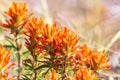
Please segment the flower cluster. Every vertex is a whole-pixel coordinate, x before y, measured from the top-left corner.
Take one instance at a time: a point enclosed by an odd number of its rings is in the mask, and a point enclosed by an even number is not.
[[[78,42],[78,38],[76,34],[65,27],[63,30],[58,30],[57,26],[55,24],[51,26],[43,21],[42,19],[34,18],[32,18],[25,27],[26,28],[26,32],[24,33],[30,38],[26,38],[26,45],[27,47],[30,51],[33,50],[32,53],[34,53],[38,55],[43,55],[41,54],[47,53],[47,55],[46,57],[50,56],[48,60],[43,61],[44,65],[50,64],[49,66],[53,68],[58,71],[63,69],[63,67],[67,67],[66,68],[71,65],[74,69],[75,71],[78,70],[80,71],[81,69],[81,65],[91,70],[91,72],[95,73],[96,72],[99,70],[107,69],[111,67],[110,66],[108,63],[109,60],[107,56],[105,51],[103,51],[93,50],[85,45],[84,46],[80,46]],[[68,62],[71,61],[71,63]],[[64,63],[65,65],[65,66],[63,65]],[[86,72],[88,71],[86,70],[85,70]],[[93,80],[92,78],[91,80]]]
[[[28,39],[26,39],[26,46],[32,53],[33,51],[33,49],[36,49],[32,47],[35,47],[37,45],[36,38],[38,36],[40,36],[42,26],[44,26],[43,20],[41,19],[36,18],[32,18],[25,26],[25,33],[24,31],[25,35],[26,35],[30,38]]]
[[[95,72],[94,74],[90,69],[89,71],[86,67],[85,69],[81,67],[80,67],[76,74],[76,80],[100,80],[95,76]]]
[[[26,7],[26,4],[24,3],[17,3],[13,2],[12,6],[10,7],[8,11],[7,11],[4,13],[10,17],[10,19],[6,20],[6,24],[1,24],[2,26],[3,27],[11,30],[12,34],[13,33],[17,31],[18,32],[19,31],[20,33],[20,31],[26,23],[28,19],[29,16],[30,18],[31,14],[28,15],[27,13],[28,11]]]
[[[23,74],[23,79],[26,80],[32,80],[43,79],[43,76],[45,76],[47,80],[59,80],[57,79],[66,80],[100,80],[96,77],[96,73],[100,70],[107,69],[111,67],[108,63],[109,59],[105,51],[102,51],[94,50],[90,48],[85,45],[81,46],[78,41],[78,37],[75,33],[71,31],[66,27],[62,30],[58,29],[56,24],[50,25],[49,24],[44,22],[45,21],[41,18],[34,18],[36,17],[28,18],[32,15],[31,14],[27,14],[28,10],[25,3],[16,3],[14,2],[7,12],[4,12],[11,18],[7,20],[6,19],[7,24],[1,24],[2,26],[11,30],[11,33],[15,33],[14,38],[15,38],[13,44],[11,41],[12,46],[17,53],[18,63],[18,73],[17,78],[18,80],[22,79],[21,74]],[[7,74],[3,72],[8,69],[11,65],[9,66],[8,64],[10,60],[10,51],[5,49],[4,48],[0,46],[0,79],[4,78],[7,79]],[[21,34],[21,30],[25,33],[21,35],[25,35],[25,45],[27,49],[29,54],[27,55],[30,57],[25,58],[22,60],[21,55],[23,55],[21,49],[22,51],[22,43],[19,43],[19,34]],[[21,60],[22,62],[23,60],[23,65],[21,65]],[[46,70],[46,72],[42,72],[42,70]],[[46,76],[50,74],[50,75],[52,77]],[[42,78],[40,77],[42,74]],[[25,74],[23,73],[26,72]]]
[[[80,64],[87,67],[87,68],[91,68],[90,69],[95,71],[105,69],[107,69],[111,67],[109,63],[108,65],[109,58],[107,56],[105,51],[103,51],[93,50],[88,47],[85,45],[83,46],[79,46],[77,47],[75,52],[76,52],[75,56],[73,57],[72,58],[73,63],[74,67]]]
[[[29,47],[31,46],[30,50],[32,48],[33,48],[32,44],[33,45],[35,41],[38,44],[34,45],[38,49],[38,53],[41,53],[42,51],[46,51],[52,56],[59,55],[63,55],[59,52],[63,52],[65,54],[68,52],[66,51],[72,50],[73,50],[73,49],[77,43],[78,42],[78,38],[77,37],[73,32],[66,28],[65,27],[63,31],[58,30],[55,24],[54,23],[51,27],[49,24],[45,23],[44,23],[42,19],[34,18],[33,17],[25,27],[26,29],[25,33],[28,37],[29,35],[29,39],[26,40],[26,46]],[[33,43],[30,43],[31,42]]]

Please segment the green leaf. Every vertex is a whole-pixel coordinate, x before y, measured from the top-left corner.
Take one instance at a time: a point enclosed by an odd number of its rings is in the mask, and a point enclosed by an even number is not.
[[[32,80],[26,75],[22,75],[25,76],[21,79],[26,80]]]
[[[38,70],[42,68],[49,68],[51,66],[49,65],[42,65],[38,67],[34,70]]]
[[[29,64],[26,64],[26,67],[30,68],[28,69],[30,70],[34,70],[33,66]]]
[[[10,44],[12,48],[16,49],[16,47],[13,42],[7,39],[7,40]]]
[[[42,69],[42,70],[38,76],[38,80],[44,80],[39,78],[42,78],[48,73],[51,68],[50,66],[47,70],[46,72],[46,69]]]
[[[25,51],[21,54],[23,55],[27,55],[25,54],[29,53],[29,51]]]
[[[3,29],[0,25],[0,34],[2,34],[3,30]]]
[[[7,48],[12,48],[12,46],[10,45],[2,45]]]

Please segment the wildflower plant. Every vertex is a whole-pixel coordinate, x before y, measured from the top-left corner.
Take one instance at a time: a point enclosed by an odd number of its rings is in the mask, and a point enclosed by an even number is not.
[[[28,10],[25,3],[16,3],[14,2],[8,11],[4,12],[11,18],[6,20],[7,24],[1,23],[1,26],[11,32],[11,35],[15,36],[13,37],[8,36],[6,37],[10,39],[9,41],[11,44],[11,49],[14,48],[15,53],[16,51],[17,59],[18,73],[15,80],[99,80],[99,78],[97,74],[98,71],[110,68],[110,66],[108,63],[109,59],[105,51],[102,51],[94,50],[90,48],[85,45],[82,46],[79,44],[78,35],[71,31],[66,27],[62,30],[59,30],[56,24],[51,25],[47,23],[41,18],[36,18],[28,14]],[[6,57],[6,52],[2,51],[7,59],[4,63],[3,61],[0,62],[1,66],[6,65],[6,61],[10,59],[10,54],[9,53]],[[23,42],[19,42],[19,36],[25,37],[21,39],[24,41]],[[24,45],[26,48],[26,52],[22,52]],[[21,58],[22,55],[28,53],[26,54],[28,55],[23,58]],[[4,55],[0,53],[0,58],[2,61],[1,55]],[[22,66],[21,64],[22,61]],[[1,73],[0,76],[1,78]]]
[[[1,26],[5,28],[5,30],[6,28],[8,32],[9,30],[12,36],[13,34],[13,37],[9,36],[6,36],[7,40],[8,41],[9,41],[11,45],[4,45],[8,47],[8,46],[12,48],[14,48],[14,51],[15,49],[18,65],[17,63],[18,67],[18,77],[17,75],[18,79],[19,80],[20,79],[21,69],[21,57],[20,50],[22,46],[22,43],[20,42],[19,41],[20,36],[23,30],[23,28],[27,21],[29,16],[31,15],[27,15],[27,11],[28,11],[26,7],[26,4],[24,3],[17,3],[13,2],[12,6],[10,7],[8,11],[5,12],[5,13],[9,18],[10,19],[6,19],[6,23],[1,23]]]

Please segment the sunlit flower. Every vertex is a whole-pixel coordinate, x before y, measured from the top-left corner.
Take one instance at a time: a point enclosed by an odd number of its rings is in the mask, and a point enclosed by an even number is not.
[[[92,59],[92,54],[93,50],[89,48],[85,45],[83,46],[78,46],[74,48],[75,53],[76,54],[71,57],[72,65],[75,69],[78,69],[79,67],[79,65],[83,64],[81,65],[89,67],[93,66]]]
[[[22,19],[25,17],[28,10],[27,11],[26,4],[24,3],[16,3],[14,1],[12,5],[6,13],[5,11],[5,13],[14,19],[16,19],[18,22],[21,18]]]
[[[26,7],[26,4],[24,3],[17,3],[13,2],[12,6],[10,7],[8,11],[4,12],[11,18],[7,20],[6,19],[6,24],[1,24],[2,26],[6,28],[11,29],[11,32],[14,32],[16,30],[20,31],[26,23],[28,19],[31,15],[32,14],[27,15],[27,11],[28,11]]]
[[[44,44],[42,45],[47,45],[51,43],[52,43],[55,38],[55,35],[56,37],[59,32],[56,26],[56,25],[49,26],[51,25],[47,24],[43,27],[43,28],[41,32],[42,35],[40,35],[42,36],[38,38],[42,39],[40,41]]]
[[[63,37],[64,44],[67,44],[65,45],[71,48],[75,47],[78,41],[78,39],[77,35],[74,35],[76,34],[65,27],[63,31],[64,39]]]
[[[74,46],[75,48],[78,43],[78,38],[76,34],[65,27],[62,34],[63,34],[63,39],[62,37],[64,48],[65,46],[65,49],[69,50],[73,50]]]
[[[32,48],[36,46],[37,46],[38,42],[37,42],[36,38],[41,35],[41,30],[44,25],[44,24],[43,20],[39,18],[40,19],[36,18],[32,18],[25,26],[25,31],[24,32],[26,36],[27,34],[28,38],[26,38],[26,42],[24,43],[26,43],[26,47],[30,50],[34,49]],[[39,48],[40,49],[43,47]]]
[[[92,60],[94,64],[93,68],[96,69],[101,69],[99,70],[103,69],[107,69],[111,67],[110,63],[109,65],[108,63],[109,59],[108,56],[107,56],[105,51],[95,51],[95,52],[92,57]]]
[[[36,38],[41,42],[39,45],[43,46],[47,53],[48,52],[51,56],[54,56],[58,53],[60,52],[59,46],[60,48],[61,43],[59,43],[59,41],[56,43],[57,38],[55,37],[59,37],[58,33],[59,35],[59,32],[56,26],[57,25],[53,25],[51,26],[47,24],[46,25],[45,27],[44,25],[44,29],[43,27],[41,37]],[[56,45],[57,45],[57,49],[56,46]],[[58,45],[56,44],[58,44],[60,45]]]
[[[83,46],[81,46],[79,47],[80,51],[79,52],[76,57],[80,57],[81,59],[80,63],[89,67],[92,67],[93,65],[92,58],[93,50],[88,47],[85,45]],[[79,56],[78,55],[81,54],[81,57]]]
[[[94,72],[93,72],[90,70],[89,69],[80,67],[76,74],[76,80],[100,80],[95,76]]]
[[[42,19],[34,18],[32,18],[25,26],[26,32],[25,30],[25,34],[30,38],[28,39],[26,39],[26,46],[30,48],[31,46],[31,48],[36,47],[36,48],[38,52],[39,53],[40,53],[45,50],[51,54],[52,56],[52,52],[53,50],[52,48],[50,52],[49,49],[50,51],[50,47],[54,46],[53,45],[54,39],[55,41],[55,36],[57,36],[58,32],[57,27],[56,29],[56,25],[49,26],[51,25],[44,23]]]
[[[58,78],[58,75],[54,69],[52,69],[52,76],[51,80],[58,80],[59,76]]]
[[[60,54],[63,54],[64,55],[70,52],[71,51],[73,51],[73,48],[77,45],[78,41],[78,37],[76,36],[74,32],[71,31],[65,27],[64,30],[60,31],[56,30],[56,32],[54,31],[56,34],[53,38],[53,43],[52,43],[54,47],[55,51],[56,51]],[[60,53],[61,52],[63,53]]]
[[[0,80],[15,80],[13,78],[9,78],[8,75],[8,73],[1,73],[0,71]]]
[[[105,51],[101,51],[93,50],[88,47],[86,45],[82,46],[77,47],[75,53],[76,51],[76,54],[74,58],[71,59],[75,62],[71,64],[74,64],[75,67],[78,63],[83,65],[84,66],[85,66],[92,69],[93,70],[97,71],[98,70],[109,68],[110,68],[110,64],[108,64],[109,58],[107,56]]]
[[[50,74],[45,75],[46,80],[59,80],[59,74],[55,72],[57,71],[54,69],[52,69],[52,73]]]
[[[13,67],[14,63],[10,64],[9,65],[10,61],[10,54],[11,54],[10,50],[7,50],[1,46],[0,47],[0,79],[4,78],[2,79],[5,80],[3,79],[7,80],[6,79],[8,80],[7,76],[8,78],[8,73],[5,71],[8,70],[12,65]]]
[[[36,36],[40,35],[42,27],[44,27],[45,24],[44,23],[42,19],[40,18],[33,18],[30,20],[29,21],[25,26],[25,34],[31,36],[37,35]]]
[[[1,46],[0,47],[0,61],[1,59],[0,63],[0,67],[4,68],[2,67],[4,67],[9,63],[10,59],[10,50],[7,51],[6,49]]]
[[[50,25],[46,23],[43,23],[45,22],[41,19],[36,18],[32,18],[25,26],[26,32],[25,30],[25,34],[30,38],[26,40],[26,44],[28,48],[29,46],[29,49],[31,45],[31,48],[36,47],[39,54],[40,53],[43,51],[46,51],[48,53],[52,56],[59,55],[61,54],[61,50],[64,54],[68,52],[67,51],[71,50],[76,46],[78,42],[78,38],[77,37],[73,32],[66,28],[65,27],[63,31],[58,30],[56,26],[56,24]],[[35,45],[33,44],[36,43]]]

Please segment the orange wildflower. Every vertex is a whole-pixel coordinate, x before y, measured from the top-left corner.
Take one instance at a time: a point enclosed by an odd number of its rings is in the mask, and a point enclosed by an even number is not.
[[[108,63],[109,59],[106,54],[105,51],[101,51],[93,50],[88,47],[86,45],[82,46],[79,46],[77,47],[75,53],[76,51],[76,55],[75,56],[77,64],[76,62],[77,65],[78,63],[83,65],[84,66],[85,66],[92,69],[93,70],[97,71],[98,70],[103,69],[110,68],[110,65]],[[74,60],[74,61],[75,62],[75,58]],[[74,63],[74,65],[76,64]]]
[[[56,70],[52,68],[52,73],[50,74],[46,74],[45,77],[46,80],[59,80],[59,75],[60,74],[56,73]]]
[[[0,79],[2,79],[2,78],[6,80],[7,79],[8,80],[7,76],[8,78],[8,73],[5,72],[6,70],[10,68],[10,67],[14,65],[14,63],[9,65],[10,61],[10,53],[11,55],[10,50],[7,50],[1,46],[0,47]]]
[[[41,36],[38,36],[37,39],[40,43],[38,45],[44,48],[44,50],[50,54],[51,56],[55,56],[57,52],[58,54],[60,50],[59,51],[56,47],[57,42],[56,44],[55,41],[56,43],[56,38],[59,33],[58,28],[57,30],[56,25],[49,26],[51,25],[47,24],[43,27],[43,28],[41,32]],[[58,37],[59,37],[59,36],[58,35]],[[60,43],[60,45],[61,45],[61,44]]]
[[[95,76],[94,72],[93,72],[90,70],[89,69],[80,67],[76,74],[76,80],[100,80],[96,77]]]
[[[65,47],[69,50],[70,49],[72,49],[73,51],[74,46],[75,48],[78,42],[78,38],[77,35],[74,35],[76,34],[65,27],[62,34],[63,34],[63,38],[62,38],[64,46]]]
[[[1,46],[0,47],[0,61],[1,59],[0,63],[0,67],[3,68],[4,67],[9,63],[10,59],[10,50],[7,51],[6,49]]]
[[[38,44],[36,38],[41,35],[41,29],[44,25],[44,23],[42,19],[34,18],[32,18],[25,26],[25,33],[24,31],[25,35],[26,35],[30,38],[27,39],[26,37],[26,41],[25,44],[26,42],[26,47],[30,50],[34,49],[32,48],[34,47]],[[42,48],[41,46],[40,50]]]
[[[94,65],[94,69],[107,69],[111,67],[111,66],[112,65],[108,64],[109,58],[107,56],[105,51],[96,51],[93,55],[92,57]]]
[[[9,8],[8,12],[5,12],[5,13],[14,19],[16,19],[16,21],[18,21],[24,18],[25,18],[26,14],[28,10],[27,11],[26,4],[24,3],[17,3],[13,2],[12,6]]]
[[[58,76],[55,70],[53,68],[52,71],[52,76],[51,80],[58,80]]]
[[[42,36],[38,38],[41,38],[41,42],[46,45],[50,44],[51,43],[52,43],[55,38],[55,37],[58,33],[58,28],[57,30],[56,25],[49,26],[51,25],[47,24],[43,27],[43,28],[41,32],[42,34]]]
[[[32,18],[25,26],[26,32],[25,30],[25,34],[29,37],[29,41],[27,38],[26,43],[27,47],[30,47],[32,44],[33,42],[33,45],[31,48],[33,48],[33,46],[35,47],[37,48],[38,53],[42,53],[40,52],[45,51],[51,55],[51,56],[55,56],[56,54],[58,55],[62,54],[59,52],[63,51],[61,52],[67,53],[68,50],[72,50],[77,44],[78,43],[78,39],[76,35],[71,31],[66,28],[65,27],[63,31],[59,31],[54,23],[51,27],[49,24],[44,23],[42,19]],[[36,46],[35,44],[34,46],[34,42],[36,42]]]
[[[40,35],[41,31],[41,29],[44,25],[44,23],[42,19],[40,18],[33,18],[30,20],[29,21],[25,26],[25,34],[31,36],[37,35],[35,36]]]
[[[88,67],[92,67],[93,66],[92,57],[93,50],[92,50],[85,45],[83,46],[77,46],[75,50],[75,54],[76,52],[75,56],[78,63]]]
[[[59,51],[58,52],[62,51],[63,53],[61,54],[65,53],[64,54],[70,53],[68,52],[73,51],[78,42],[78,37],[74,34],[76,33],[74,33],[65,27],[63,31],[61,31],[57,32],[57,33],[54,37],[53,43],[55,50]]]
[[[27,15],[27,11],[28,11],[26,7],[26,4],[24,3],[17,3],[13,2],[12,6],[10,7],[8,11],[4,12],[11,18],[5,21],[8,23],[4,24],[1,24],[3,27],[11,29],[11,32],[14,32],[16,30],[21,30],[22,28],[26,23],[28,19],[31,15],[32,14]]]
[[[1,73],[0,71],[0,80],[15,80],[12,78],[8,78],[8,73]]]
[[[64,53],[65,54],[72,50],[73,50],[73,48],[77,45],[78,41],[78,39],[76,35],[71,31],[66,28],[65,27],[63,31],[59,31],[56,27],[56,25],[51,26],[53,27],[46,26],[46,29],[44,29],[44,34],[43,35],[45,40],[46,37],[46,42],[47,42],[51,43],[54,49],[54,52],[51,54],[56,53],[54,54],[58,53],[60,56],[60,51],[64,52],[62,54]],[[43,43],[45,43],[44,41]]]

